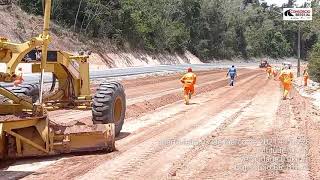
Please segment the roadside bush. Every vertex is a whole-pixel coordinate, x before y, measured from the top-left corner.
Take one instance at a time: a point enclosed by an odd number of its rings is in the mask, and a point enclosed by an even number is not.
[[[318,42],[318,43],[314,45],[309,57],[309,63],[308,67],[310,76],[311,76],[312,80],[319,82],[320,82],[320,42]]]

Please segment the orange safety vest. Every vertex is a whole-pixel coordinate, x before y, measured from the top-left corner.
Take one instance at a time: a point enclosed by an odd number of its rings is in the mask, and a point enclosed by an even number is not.
[[[293,73],[289,70],[282,70],[280,74],[279,79],[282,83],[287,84],[292,84],[293,77]]]
[[[266,70],[266,72],[271,73],[272,71],[272,67],[268,66]]]
[[[194,73],[190,72],[189,72],[183,76],[180,80],[183,84],[184,82],[184,87],[188,87],[193,86],[196,82],[196,75]]]
[[[309,77],[309,75],[307,71],[303,74],[303,75],[305,79],[308,79]]]

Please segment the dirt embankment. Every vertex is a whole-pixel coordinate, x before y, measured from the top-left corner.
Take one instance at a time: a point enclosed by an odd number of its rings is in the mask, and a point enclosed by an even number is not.
[[[80,35],[72,32],[71,30],[63,28],[53,23],[50,24],[52,40],[51,47],[53,49],[58,49],[77,54],[81,51],[93,51],[92,55],[90,57],[90,64],[92,69],[104,69],[114,67],[125,67],[138,66],[153,65],[166,64],[201,63],[200,60],[189,52],[185,52],[184,54],[156,53],[152,54],[141,51],[137,51],[118,49],[108,40],[95,39],[85,40],[80,40]],[[23,11],[17,6],[13,5],[12,7],[0,6],[0,16],[1,20],[0,25],[0,37],[4,37],[13,42],[24,42],[31,39],[31,38],[39,35],[42,31],[43,20],[42,17],[30,15]]]

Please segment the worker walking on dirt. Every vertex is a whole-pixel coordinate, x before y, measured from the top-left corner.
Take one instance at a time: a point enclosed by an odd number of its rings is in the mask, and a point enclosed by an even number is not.
[[[192,72],[192,68],[188,68],[187,71],[187,73],[179,80],[185,85],[183,86],[184,90],[184,94],[185,104],[188,105],[189,103],[190,98],[191,100],[191,95],[195,94],[194,93],[194,86],[196,82],[196,75]]]
[[[272,74],[272,69],[271,65],[268,65],[266,69],[268,79],[270,79]]]
[[[14,85],[15,87],[22,83],[24,81],[23,76],[22,69],[20,66],[18,69],[18,73],[17,71],[16,76],[14,81]]]
[[[275,81],[278,74],[278,70],[277,67],[273,67],[275,68],[272,68],[272,72],[274,79]]]
[[[237,76],[237,71],[234,65],[232,65],[232,67],[228,69],[228,71],[226,77],[230,76],[228,77],[230,77],[230,81],[229,85],[232,86],[234,86],[234,81]]]
[[[285,101],[288,97],[288,93],[289,94],[292,88],[293,74],[291,70],[290,71],[290,67],[286,66],[285,66],[284,70],[282,70],[279,76],[279,80],[281,81],[283,88],[284,92],[283,93],[283,98]]]
[[[309,74],[308,73],[308,69],[306,68],[303,73],[304,82],[304,86],[307,86],[308,84]]]

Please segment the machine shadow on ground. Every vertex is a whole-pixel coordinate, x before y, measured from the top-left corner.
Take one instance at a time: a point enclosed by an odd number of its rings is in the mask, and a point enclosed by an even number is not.
[[[201,105],[198,103],[189,103],[189,106],[197,105]]]
[[[123,139],[129,136],[131,133],[127,132],[120,132],[120,133],[115,139],[116,141],[119,140]]]
[[[6,177],[5,179],[20,179],[32,174],[33,173],[35,172],[31,171],[1,171],[0,169],[0,177]],[[1,179],[3,178],[0,178]]]

